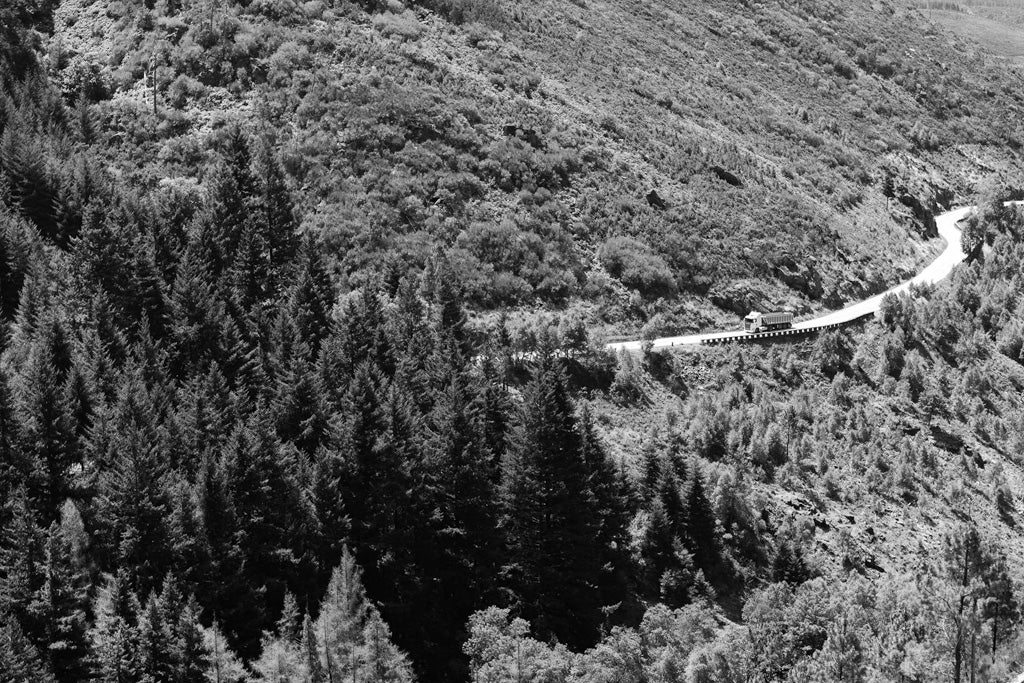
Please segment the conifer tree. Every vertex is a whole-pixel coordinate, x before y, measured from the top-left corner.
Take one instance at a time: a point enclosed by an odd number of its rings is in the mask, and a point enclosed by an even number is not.
[[[274,612],[281,608],[287,584],[297,575],[300,559],[298,553],[309,531],[310,508],[294,476],[296,468],[293,450],[282,447],[270,427],[270,418],[264,409],[258,409],[247,424],[237,429],[228,446],[229,456],[230,490],[239,531],[238,541],[245,557],[245,581],[253,586],[265,588],[268,607]],[[267,624],[250,624],[248,628],[261,627]]]
[[[287,310],[288,318],[295,327],[297,338],[306,342],[314,353],[319,349],[320,342],[331,332],[331,315],[336,299],[334,287],[329,276],[323,254],[323,246],[311,239],[306,239],[297,257],[295,281],[288,293]]]
[[[30,607],[34,597],[45,582],[43,570],[45,539],[37,524],[27,493],[24,488],[17,488],[9,500],[5,502],[3,513],[6,521],[0,539],[0,615],[6,615],[18,621],[19,632],[27,632],[26,636],[37,642],[42,642],[46,627]]]
[[[486,355],[481,358],[479,376],[471,378],[477,389],[476,401],[480,417],[482,438],[493,463],[492,471],[496,477],[495,484],[500,473],[500,464],[506,454],[511,438],[512,426],[511,422],[512,406],[506,387],[502,382],[491,358]]]
[[[405,654],[392,643],[390,630],[377,611],[371,609],[362,636],[363,641],[362,656],[364,673],[363,679],[369,683],[411,683],[413,679],[412,668]]]
[[[223,303],[215,289],[208,259],[199,243],[194,241],[189,244],[179,265],[170,295],[171,327],[170,332],[173,366],[177,375],[193,374],[206,368],[206,363],[217,356],[220,344],[221,319],[226,315]]]
[[[86,634],[86,615],[88,607],[88,581],[85,572],[75,564],[72,545],[56,522],[51,525],[47,535],[45,558],[41,570],[44,581],[28,606],[32,621],[41,627],[41,653],[59,682],[72,683],[85,679],[88,674],[87,658],[89,650]]]
[[[284,441],[290,442],[307,454],[313,453],[326,442],[329,429],[327,408],[324,401],[324,392],[321,382],[321,377],[312,361],[308,346],[296,333],[290,343],[282,343],[279,347],[280,357],[272,361],[276,374],[275,393],[273,406],[278,436]],[[295,333],[288,324],[285,334]]]
[[[55,679],[42,660],[37,650],[22,632],[16,620],[0,615],[0,679],[8,683],[57,683]]]
[[[396,365],[394,381],[403,385],[416,401],[419,408],[423,413],[429,410],[432,393],[430,389],[431,381],[428,368],[433,349],[433,337],[427,321],[424,303],[419,296],[411,278],[405,278],[400,282],[396,296],[394,313],[388,318],[388,337],[396,351]]]
[[[718,539],[717,523],[710,503],[704,490],[704,485],[699,473],[695,470],[688,485],[686,503],[686,536],[688,545],[693,553],[696,563],[713,583],[727,579],[727,569],[724,565],[721,555],[721,549]]]
[[[97,517],[99,541],[108,566],[131,567],[141,590],[153,589],[169,567],[169,523],[171,509],[169,496],[174,480],[167,467],[166,434],[158,425],[160,419],[157,396],[147,390],[139,378],[126,376],[118,390],[118,398],[111,414],[101,418],[90,436],[89,456],[101,465],[97,491]]]
[[[72,493],[72,469],[78,459],[73,421],[68,409],[62,375],[57,365],[61,360],[55,353],[61,346],[41,340],[31,346],[25,369],[17,385],[16,402],[16,413],[20,429],[20,440],[29,470],[27,481],[29,493],[41,520],[48,524],[56,518],[63,500]]]
[[[206,681],[210,683],[241,683],[248,678],[246,670],[240,661],[228,645],[225,637],[220,629],[219,623],[215,621],[209,628],[203,629],[203,642],[209,658],[209,663]]]
[[[135,665],[143,680],[160,681],[171,681],[175,672],[175,664],[173,654],[173,634],[171,621],[172,615],[168,613],[158,595],[154,592],[150,595],[138,617],[138,625],[137,629],[138,645]]]
[[[616,467],[606,454],[598,438],[588,409],[585,405],[579,418],[579,430],[581,437],[581,450],[589,475],[588,485],[597,509],[597,541],[600,552],[601,569],[598,585],[603,607],[621,604],[626,598],[628,593],[629,558],[626,549],[628,541],[629,501],[624,495]]]
[[[224,620],[233,642],[254,652],[252,625],[262,624],[265,617],[262,586],[251,584],[245,571],[245,556],[241,544],[242,534],[231,491],[231,486],[225,466],[210,452],[205,458],[198,488],[199,509],[206,549],[209,559],[209,569],[201,576],[197,590],[198,596],[209,618]]]
[[[261,242],[264,246],[268,268],[268,282],[270,291],[277,293],[283,275],[295,257],[299,247],[295,207],[285,180],[284,173],[270,140],[264,137],[257,146],[254,160],[256,185],[255,215],[254,219]]]
[[[350,680],[358,675],[361,666],[359,650],[363,629],[372,606],[368,601],[362,582],[362,572],[346,545],[343,549],[340,565],[333,570],[326,592],[322,601],[314,629],[319,638],[325,672],[329,681]]]
[[[303,618],[302,631],[302,646],[306,669],[307,683],[327,683],[326,675],[320,657],[320,650],[315,627],[307,613]]]
[[[596,520],[599,512],[588,482],[591,476],[584,458],[573,406],[561,371],[554,356],[550,340],[543,341],[535,375],[525,393],[522,422],[515,447],[506,462],[503,482],[505,511],[503,525],[508,545],[508,560],[502,574],[521,611],[541,638],[555,637],[575,648],[592,644],[600,618],[600,599],[595,589],[600,575],[600,552]]]
[[[798,547],[788,541],[784,541],[780,544],[772,565],[772,578],[776,581],[783,581],[796,585],[802,583],[811,577],[802,553]]]
[[[252,663],[252,669],[255,675],[255,680],[270,683],[305,683],[305,672],[304,661],[297,645],[267,631],[262,638],[260,656]]]
[[[666,458],[662,457],[658,466],[659,477],[653,500],[649,507],[649,517],[640,548],[640,559],[645,572],[644,578],[648,594],[657,597],[672,607],[679,607],[693,599],[692,582],[692,555],[686,550],[689,540],[687,534],[687,511],[682,496],[680,482]]]
[[[208,177],[204,179],[209,191],[208,215],[202,220],[201,238],[210,256],[211,273],[216,279],[225,273],[233,262],[241,242],[250,225],[255,185],[251,167],[251,156],[248,139],[239,127],[235,126],[228,132],[218,160]]]
[[[320,640],[321,658],[326,681],[362,680],[383,683],[404,683],[412,681],[411,668],[404,654],[391,643],[389,630],[374,605],[368,601],[361,579],[362,573],[346,546],[343,551],[341,563],[333,572],[320,608],[320,613],[313,629]]]
[[[141,610],[137,600],[130,590],[127,571],[121,570],[115,577],[109,577],[100,589],[94,606],[95,618],[89,634],[92,645],[96,680],[106,683],[130,683],[140,680],[142,673],[138,668],[139,635],[137,629],[138,615]]]
[[[496,531],[498,515],[495,463],[485,443],[479,408],[461,373],[454,373],[448,386],[438,398],[429,417],[421,486],[415,502],[425,508],[427,534],[418,544],[423,554],[418,560],[434,579],[436,590],[424,596],[429,604],[416,611],[430,614],[428,621],[434,625],[417,638],[422,642],[438,644],[425,647],[431,672],[450,670],[453,663],[445,660],[451,653],[458,652],[463,628],[471,612],[483,606],[488,594],[493,595],[493,579],[498,567],[500,536]]]
[[[13,492],[17,486],[27,479],[28,467],[17,445],[17,432],[18,426],[14,412],[14,398],[11,391],[7,375],[4,369],[0,366],[0,500],[13,500]],[[0,524],[5,517],[0,511]]]
[[[399,386],[391,384],[379,412],[382,427],[369,450],[356,453],[351,466],[352,488],[346,487],[345,505],[351,520],[350,538],[366,572],[366,585],[371,594],[380,596],[382,612],[401,626],[408,626],[411,632],[401,631],[397,638],[410,638],[415,625],[399,616],[410,613],[424,579],[423,568],[417,563],[415,549],[425,537],[425,526],[417,499],[417,483],[413,470],[421,458],[421,426],[411,398]]]

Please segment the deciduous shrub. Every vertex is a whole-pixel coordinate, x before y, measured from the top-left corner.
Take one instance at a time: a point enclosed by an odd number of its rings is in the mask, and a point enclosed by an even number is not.
[[[604,268],[614,277],[618,279],[626,286],[650,298],[672,295],[676,289],[675,279],[666,262],[643,243],[628,237],[620,236],[609,239],[600,250],[599,257]]]

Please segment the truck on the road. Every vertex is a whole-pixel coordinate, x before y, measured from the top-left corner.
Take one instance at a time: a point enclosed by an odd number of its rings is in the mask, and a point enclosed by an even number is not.
[[[794,315],[791,311],[781,311],[765,313],[754,311],[746,316],[743,320],[744,326],[744,331],[748,333],[756,333],[782,329],[787,329],[792,327]]]

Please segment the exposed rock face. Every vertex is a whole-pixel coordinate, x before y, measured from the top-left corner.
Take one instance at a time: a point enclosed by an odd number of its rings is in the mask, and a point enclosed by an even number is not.
[[[916,226],[921,237],[931,239],[938,236],[937,225],[933,213],[933,207],[931,202],[927,205],[914,195],[904,193],[897,196],[899,203],[909,209],[917,225]]]
[[[752,310],[771,310],[783,307],[794,307],[794,303],[787,300],[785,296],[780,299],[780,291],[772,291],[765,283],[754,280],[736,280],[712,289],[708,295],[711,301],[720,308],[734,313],[739,316],[744,316]]]
[[[666,209],[667,205],[663,198],[659,194],[656,190],[652,189],[646,196],[646,200],[650,206],[660,210]]]
[[[812,264],[796,262],[792,257],[786,257],[774,267],[774,273],[781,281],[791,288],[806,295],[809,299],[816,300],[821,298],[824,292],[822,285],[821,277]]]
[[[720,179],[734,187],[743,187],[743,182],[733,173],[719,166],[713,166],[710,170]]]

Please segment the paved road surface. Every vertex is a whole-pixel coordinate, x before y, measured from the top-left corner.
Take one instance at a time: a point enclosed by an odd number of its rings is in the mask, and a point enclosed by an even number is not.
[[[937,283],[947,277],[957,264],[961,263],[966,257],[960,246],[961,233],[956,224],[969,214],[973,207],[967,207],[953,210],[936,217],[939,235],[946,241],[946,248],[937,258],[913,278],[880,294],[840,310],[824,314],[815,318],[794,323],[793,330],[803,330],[851,322],[878,311],[882,298],[887,294],[897,294],[908,290],[912,285]],[[653,348],[676,346],[695,345],[736,336],[741,330],[661,338],[653,340]],[[642,339],[608,344],[608,348],[614,351],[641,349]]]

